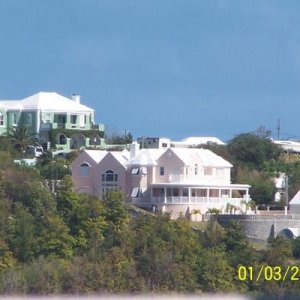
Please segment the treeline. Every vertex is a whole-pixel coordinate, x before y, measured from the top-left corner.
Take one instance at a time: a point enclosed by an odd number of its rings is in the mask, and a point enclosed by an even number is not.
[[[298,283],[290,281],[282,282],[259,280],[239,280],[237,271],[239,266],[252,266],[256,271],[263,265],[281,266],[284,270],[290,264],[297,265],[300,252],[300,239],[290,241],[279,237],[270,239],[267,250],[257,250],[249,243],[236,223],[231,223],[225,228],[212,221],[202,228],[183,218],[171,220],[168,215],[160,215],[144,214],[139,217],[131,216],[120,192],[112,191],[101,201],[97,198],[73,192],[70,175],[60,174],[60,181],[50,189],[48,183],[58,174],[49,172],[49,179],[41,175],[49,164],[42,160],[36,169],[12,165],[8,154],[0,152],[0,294],[41,294],[64,293],[73,294],[116,293],[208,293],[223,292],[245,293],[251,295],[272,294],[270,295],[297,294],[300,288]],[[68,162],[63,160],[53,161],[49,163],[68,170]]]
[[[246,183],[251,185],[250,194],[255,203],[260,204],[268,204],[285,205],[286,200],[283,195],[279,203],[274,203],[274,196],[277,191],[275,187],[274,179],[280,175],[280,173],[284,173],[288,176],[289,188],[289,200],[295,195],[300,188],[300,154],[294,154],[284,153],[282,149],[271,141],[270,136],[270,132],[263,127],[259,127],[256,131],[238,135],[229,141],[227,145],[218,145],[214,144],[201,146],[209,149],[226,159],[233,164],[232,175],[233,183]]]

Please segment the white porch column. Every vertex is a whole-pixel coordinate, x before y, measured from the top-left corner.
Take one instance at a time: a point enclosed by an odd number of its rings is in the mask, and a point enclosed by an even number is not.
[[[250,190],[246,189],[246,199],[248,202],[249,198],[249,191]]]
[[[207,198],[208,202],[210,198],[210,190],[211,189],[207,188]]]
[[[192,202],[191,201],[191,189],[189,186],[188,191],[188,203]]]
[[[164,189],[164,203],[167,203],[167,190],[165,186]]]

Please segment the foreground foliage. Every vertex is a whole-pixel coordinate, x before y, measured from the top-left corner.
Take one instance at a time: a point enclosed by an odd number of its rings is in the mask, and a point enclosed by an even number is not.
[[[264,251],[256,251],[245,238],[238,224],[233,223],[224,228],[214,221],[210,222],[204,231],[194,229],[186,219],[171,220],[168,215],[155,215],[147,214],[134,218],[130,216],[124,204],[122,193],[110,191],[102,200],[86,195],[78,195],[72,191],[72,184],[68,174],[58,182],[55,194],[50,191],[45,178],[32,170],[14,167],[8,164],[5,169],[1,168],[0,188],[0,293],[35,294],[68,293],[144,293],[148,292],[163,293],[203,293],[228,292],[269,294],[275,291],[283,293],[297,293],[299,285],[288,283],[239,281],[237,277],[237,268],[242,265],[255,267],[265,263],[285,265],[299,257],[299,240],[292,243],[286,240],[274,239],[270,240],[269,247]]]

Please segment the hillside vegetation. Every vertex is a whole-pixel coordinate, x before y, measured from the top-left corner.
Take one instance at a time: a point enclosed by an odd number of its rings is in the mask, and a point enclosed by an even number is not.
[[[72,156],[65,159],[52,159],[47,153],[42,157],[36,167],[15,166],[9,153],[5,148],[0,153],[0,294],[41,294],[64,293],[78,294],[111,293],[200,293],[231,292],[258,295],[269,294],[273,295],[298,294],[300,288],[297,281],[255,280],[239,280],[238,275],[239,266],[251,266],[257,271],[263,265],[280,266],[283,271],[290,265],[300,265],[298,261],[300,254],[300,239],[290,241],[281,237],[269,239],[267,250],[255,249],[246,239],[237,223],[231,223],[225,229],[212,220],[203,230],[195,229],[187,219],[170,220],[168,215],[156,215],[148,214],[132,217],[124,202],[123,195],[116,191],[111,191],[102,199],[73,192],[69,166]],[[239,135],[226,146],[211,145],[212,150],[221,155],[235,165],[233,172],[234,181],[252,184],[253,200],[268,203],[273,201],[274,185],[271,179],[277,172],[284,171],[288,173],[291,179],[291,189],[297,190],[299,184],[300,164],[297,159],[288,160],[269,140],[254,134]]]

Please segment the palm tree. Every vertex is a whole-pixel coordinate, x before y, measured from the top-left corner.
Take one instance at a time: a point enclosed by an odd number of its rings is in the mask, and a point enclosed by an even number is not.
[[[193,209],[191,213],[193,215],[195,215],[195,222],[197,222],[197,216],[198,214],[201,215],[201,210],[199,209]]]
[[[29,132],[27,127],[22,125],[20,125],[16,127],[11,127],[8,132],[8,136],[10,140],[16,149],[23,153],[25,152],[27,146],[31,144],[35,143],[36,138],[35,140],[36,133],[33,133]]]
[[[245,206],[245,213],[247,214],[249,208],[253,210],[254,208],[255,210],[255,202],[253,200],[249,201],[243,200],[242,199],[241,204]]]

